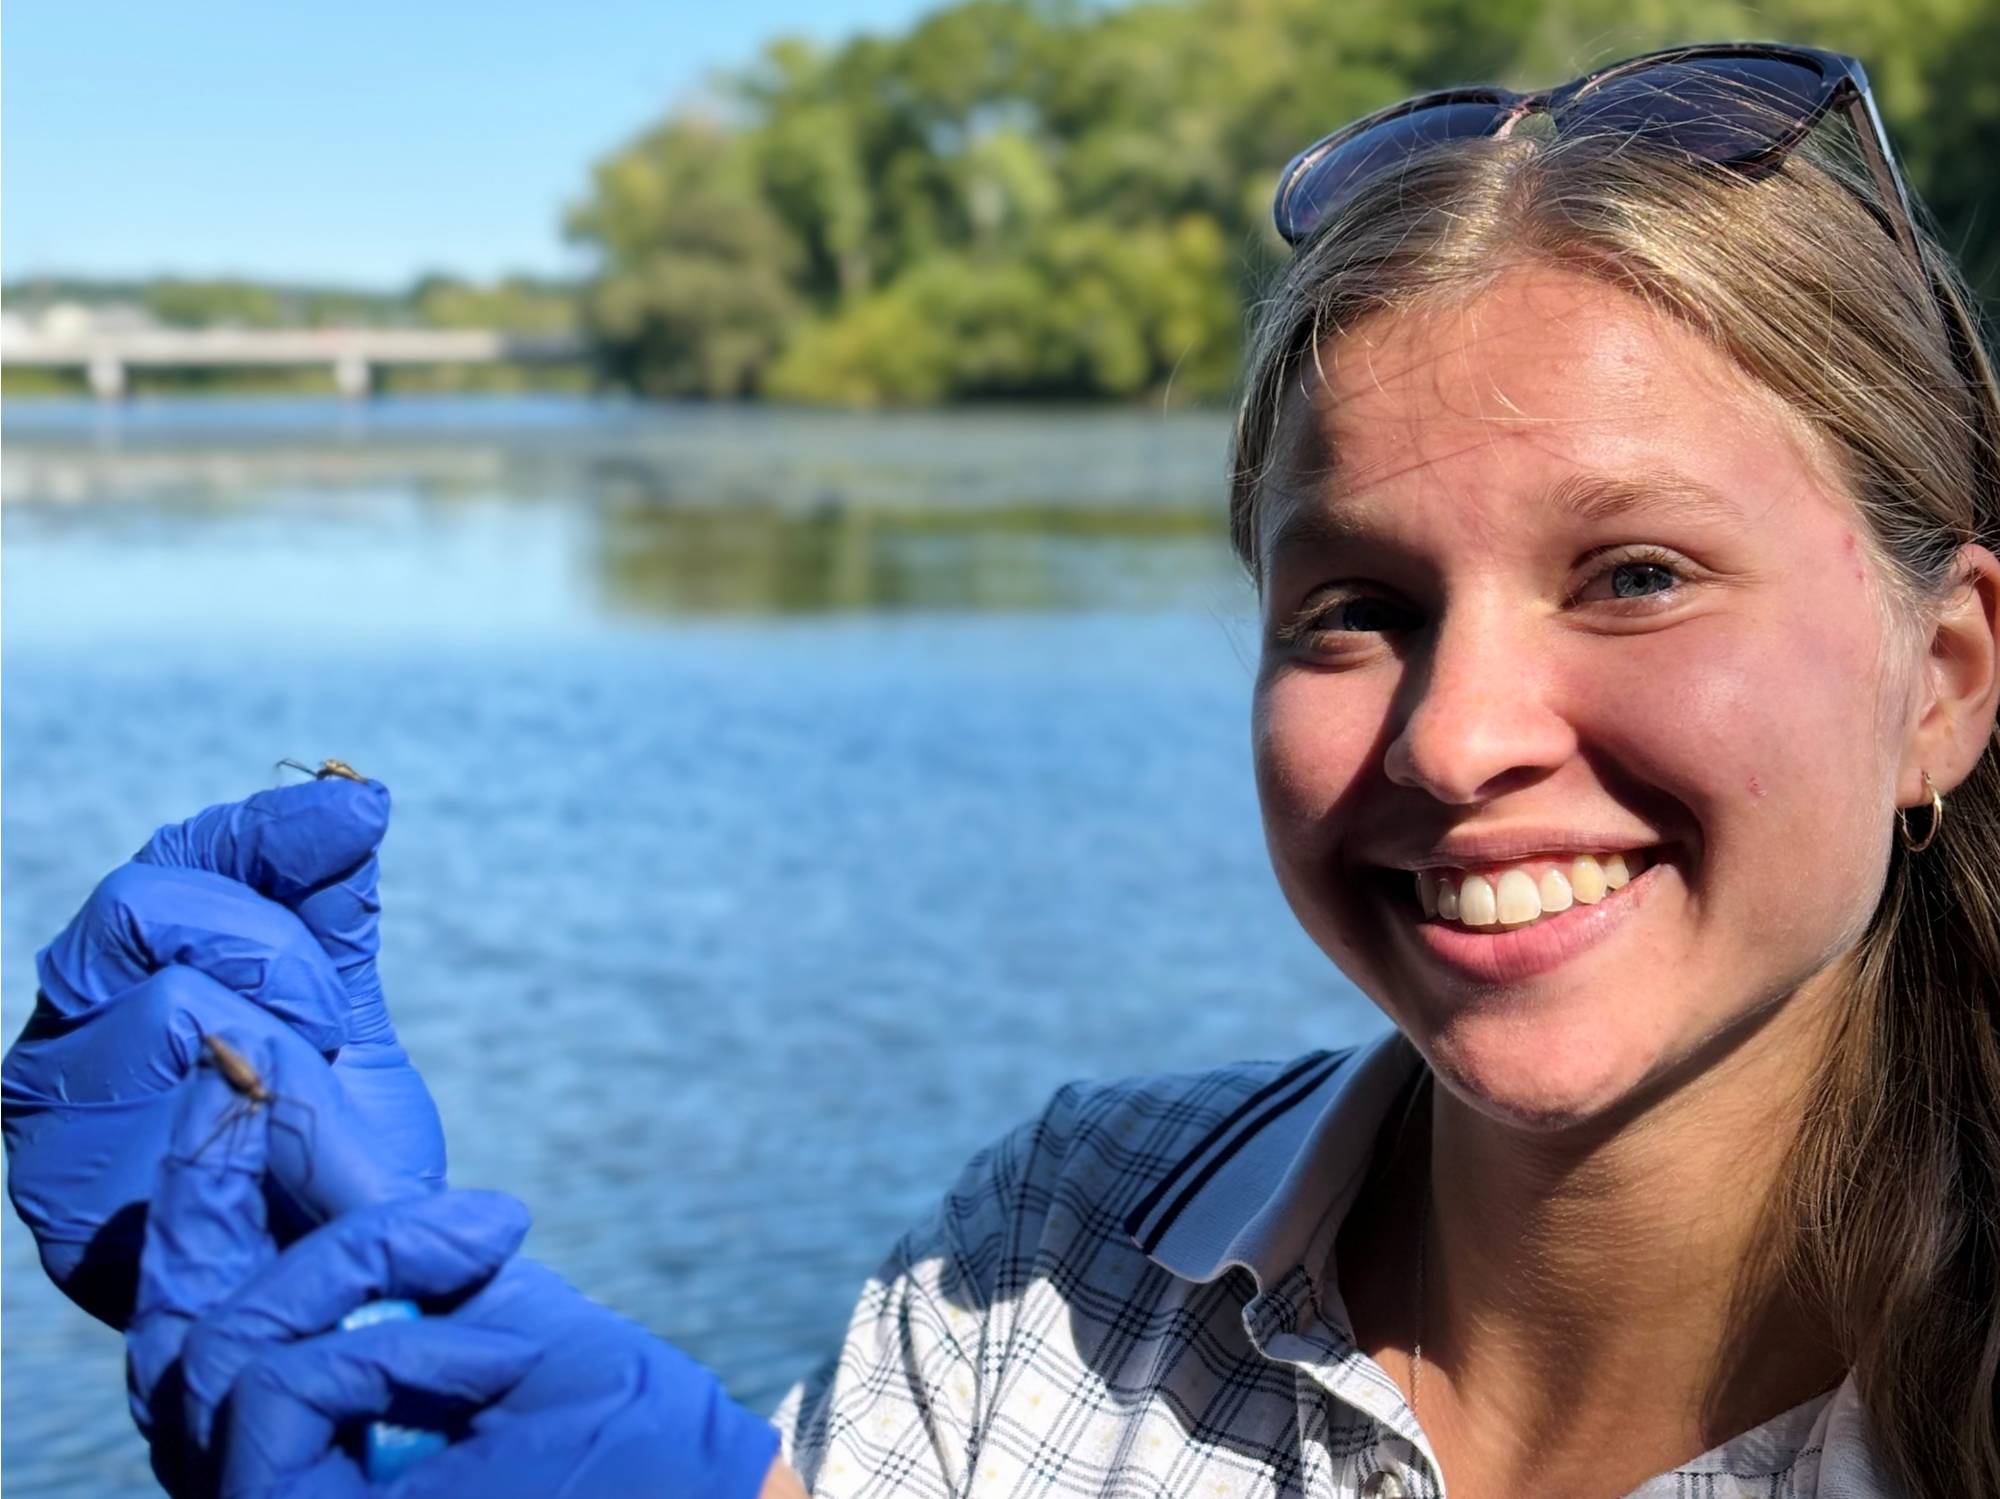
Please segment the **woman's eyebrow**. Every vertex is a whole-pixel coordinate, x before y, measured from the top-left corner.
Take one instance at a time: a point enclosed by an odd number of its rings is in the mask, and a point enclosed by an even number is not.
[[[1662,473],[1639,478],[1584,471],[1561,478],[1542,492],[1538,502],[1542,509],[1584,524],[1604,524],[1639,512],[1660,519],[1707,525],[1741,525],[1746,519],[1744,509],[1721,492],[1689,476],[1677,473]],[[1271,529],[1267,553],[1273,560],[1296,549],[1330,550],[1367,532],[1366,520],[1339,496],[1327,496],[1313,502],[1292,501]]]
[[[1700,524],[1739,524],[1746,518],[1742,508],[1719,491],[1686,475],[1669,472],[1638,479],[1583,471],[1558,481],[1544,492],[1543,502],[1548,509],[1585,523],[1601,523],[1625,517],[1635,511]]]

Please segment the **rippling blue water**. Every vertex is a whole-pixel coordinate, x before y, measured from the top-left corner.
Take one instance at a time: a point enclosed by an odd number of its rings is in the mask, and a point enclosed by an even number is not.
[[[457,1182],[516,1191],[537,1213],[529,1251],[704,1360],[760,1409],[836,1344],[859,1281],[969,1155],[1070,1080],[1289,1054],[1375,1028],[1374,1012],[1296,930],[1265,863],[1246,757],[1251,615],[1219,530],[1224,425],[1213,417],[1041,413],[855,418],[538,403],[414,402],[355,409],[294,403],[9,408],[4,459],[4,1026],[11,1037],[33,1002],[32,952],[156,823],[269,783],[278,756],[347,758],[391,786],[397,811],[385,858],[385,971],[401,1029],[441,1103]],[[49,1289],[11,1212],[4,1228],[4,1484],[11,1496],[152,1493],[123,1402],[120,1341]]]

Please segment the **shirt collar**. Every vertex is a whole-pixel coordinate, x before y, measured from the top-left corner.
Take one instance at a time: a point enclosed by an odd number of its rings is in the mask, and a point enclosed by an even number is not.
[[[1143,1252],[1175,1276],[1198,1282],[1214,1281],[1234,1265],[1250,1269],[1262,1294],[1329,1244],[1362,1185],[1381,1126],[1422,1060],[1400,1032],[1392,1031],[1345,1052],[1317,1052],[1287,1067],[1240,1104],[1181,1159],[1126,1218],[1124,1227]],[[1808,1491],[1884,1499],[1899,1492],[1880,1476],[1867,1440],[1856,1386],[1851,1376],[1836,1391],[1823,1393],[1634,1490],[1633,1499],[1683,1494],[1692,1478],[1717,1495],[1759,1493],[1776,1477],[1799,1477]],[[1352,1380],[1341,1387],[1342,1397],[1403,1433],[1435,1464],[1435,1458],[1400,1393],[1378,1370],[1379,1383]]]
[[[1152,1260],[1180,1278],[1207,1283],[1237,1264],[1250,1269],[1262,1290],[1295,1266],[1327,1219],[1343,1218],[1367,1171],[1377,1134],[1398,1094],[1422,1063],[1402,1034],[1392,1031],[1348,1051],[1315,1053],[1288,1067],[1237,1106],[1179,1161],[1125,1220],[1125,1229]]]

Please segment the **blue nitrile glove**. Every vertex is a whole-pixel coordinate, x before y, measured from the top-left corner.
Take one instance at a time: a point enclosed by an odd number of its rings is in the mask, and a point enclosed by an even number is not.
[[[436,1110],[389,1024],[375,965],[378,916],[376,849],[387,826],[388,796],[380,784],[331,779],[264,792],[161,828],[133,860],[106,876],[65,930],[37,955],[41,989],[34,1014],[0,1066],[10,1192],[55,1282],[88,1311],[121,1328],[129,1315],[145,1210],[174,1104],[170,1092],[194,1057],[200,1032],[232,1024],[258,1036],[287,1026],[321,1052],[339,1051],[337,1076],[387,1163],[414,1178],[442,1184],[445,1152]]]
[[[346,1499],[378,1492],[337,1437],[341,1427],[377,1418],[448,1430],[453,1444],[409,1470],[389,1491],[402,1499],[478,1494],[496,1499],[644,1495],[754,1499],[778,1452],[776,1428],[728,1399],[710,1372],[636,1325],[585,1298],[543,1266],[510,1257],[527,1226],[525,1209],[502,1195],[452,1191],[353,1210],[278,1253],[265,1226],[259,1168],[282,1177],[275,1130],[237,1130],[225,1158],[203,1149],[233,1105],[227,1087],[205,1067],[188,1085],[149,1221],[137,1312],[128,1336],[133,1389],[149,1392],[156,1471],[174,1494]],[[331,1332],[347,1312],[386,1295],[417,1299],[433,1313],[418,1321]],[[298,1090],[312,1059],[285,1052],[265,1058],[284,1088]],[[343,1149],[321,1129],[321,1149]]]
[[[406,1171],[442,1185],[446,1172],[445,1142],[435,1104],[394,1030],[378,970],[380,913],[378,852],[388,827],[390,795],[380,782],[330,777],[303,785],[279,788],[207,809],[182,823],[162,826],[134,857],[134,862],[166,868],[217,873],[239,881],[293,912],[333,963],[346,996],[344,1034],[335,1066],[343,1085],[384,1150]]]
[[[174,1309],[205,1306],[235,1288],[255,1260],[273,1259],[282,1243],[334,1217],[401,1199],[428,1199],[441,1190],[402,1173],[383,1157],[335,1073],[309,1043],[289,1028],[186,969],[185,989],[211,988],[194,1008],[234,1007],[240,1013],[232,1024],[212,1031],[252,1064],[273,1101],[252,1106],[208,1063],[200,1036],[187,1040],[182,1079],[155,1096],[164,1104],[161,1133],[151,1152],[155,1167],[144,1244],[169,1244],[172,1273],[164,1280],[135,1255],[138,1292],[127,1334],[129,1398],[136,1423],[145,1431],[164,1419],[166,1430],[178,1430],[178,1394],[170,1395],[166,1413],[153,1408],[162,1382],[176,1366],[187,1322]],[[163,1180],[183,1188],[197,1177],[206,1187],[186,1213],[163,1208],[156,1195]],[[218,1216],[225,1202],[240,1210],[254,1232]],[[197,1093],[205,1110],[192,1119],[188,1099]],[[161,1163],[171,1158],[186,1168],[176,1173]],[[229,1249],[210,1257],[204,1243]]]

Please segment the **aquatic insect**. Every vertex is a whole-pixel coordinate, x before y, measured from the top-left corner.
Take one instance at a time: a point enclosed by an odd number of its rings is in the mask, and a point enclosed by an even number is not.
[[[277,1097],[264,1084],[258,1071],[249,1060],[217,1035],[204,1033],[203,1044],[209,1056],[232,1089],[246,1098],[250,1109],[275,1103]]]
[[[316,770],[294,759],[284,758],[277,761],[277,768],[290,768],[319,780],[334,776],[364,783],[367,778],[345,762],[334,758],[324,758]]]
[[[304,1112],[310,1121],[313,1112],[310,1106],[299,1100],[285,1098],[269,1087],[252,1061],[215,1033],[203,1033],[202,1042],[207,1058],[243,1102],[225,1111],[210,1134],[192,1156],[199,1161],[225,1132],[240,1124],[261,1109],[269,1109],[271,1129],[288,1128],[304,1142],[307,1163],[311,1161],[311,1141],[305,1129],[281,1124],[276,1107],[282,1102]]]

